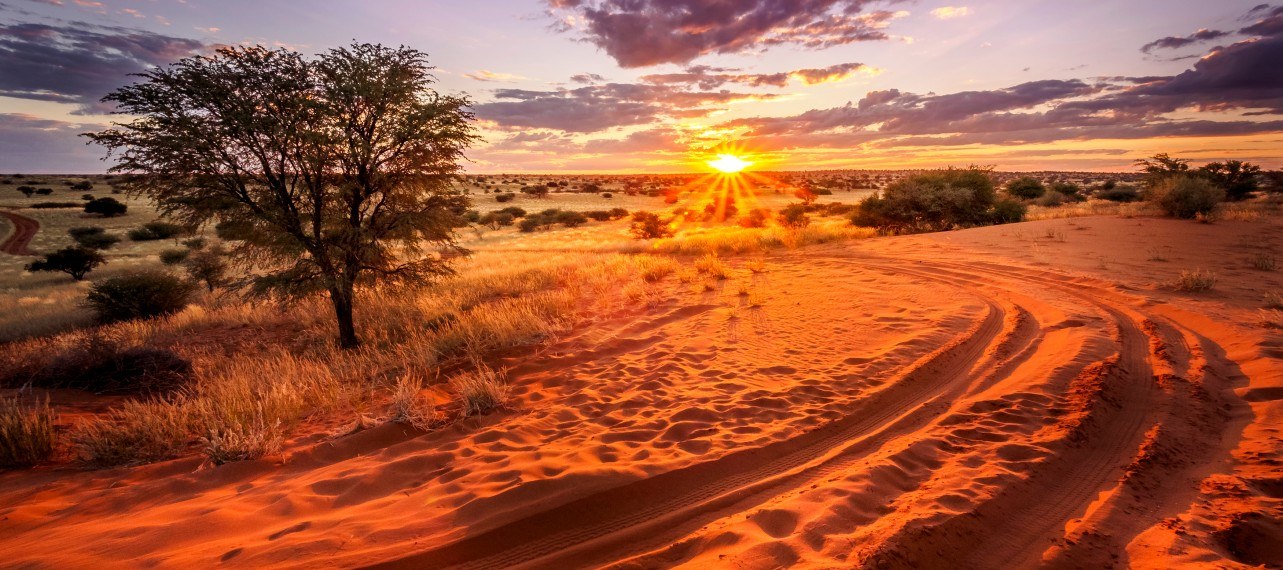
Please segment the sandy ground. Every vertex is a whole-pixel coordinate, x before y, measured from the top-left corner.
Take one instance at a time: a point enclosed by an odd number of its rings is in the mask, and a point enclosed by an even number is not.
[[[506,359],[516,388],[516,409],[426,434],[391,424],[353,435],[296,440],[285,457],[203,469],[195,459],[110,471],[41,470],[0,475],[0,559],[7,566],[66,567],[100,566],[479,567],[951,567],[1242,567],[1283,562],[1283,331],[1265,328],[1258,312],[1266,291],[1283,291],[1283,273],[1250,269],[1253,254],[1283,250],[1283,225],[1278,220],[1213,224],[1147,219],[1085,218],[829,245],[767,255],[765,273],[752,274],[738,260],[734,277],[708,292],[670,281],[662,299],[626,316],[595,324],[536,351]],[[1166,285],[1184,269],[1212,269],[1221,279],[1210,293],[1178,293]]]

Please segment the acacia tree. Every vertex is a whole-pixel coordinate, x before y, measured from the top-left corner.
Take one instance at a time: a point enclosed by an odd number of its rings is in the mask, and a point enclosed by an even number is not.
[[[451,186],[466,148],[476,140],[467,98],[436,94],[425,53],[409,48],[355,43],[308,60],[295,52],[257,47],[223,49],[142,74],[143,81],[111,93],[104,99],[135,119],[87,136],[106,147],[117,162],[111,171],[129,175],[123,183],[131,193],[152,196],[167,215],[189,224],[218,223],[240,227],[230,254],[246,270],[249,293],[290,297],[325,291],[335,310],[340,346],[350,348],[360,344],[352,319],[357,285],[421,283],[451,273],[449,253],[462,252],[454,238],[459,216],[468,206],[467,197]]]

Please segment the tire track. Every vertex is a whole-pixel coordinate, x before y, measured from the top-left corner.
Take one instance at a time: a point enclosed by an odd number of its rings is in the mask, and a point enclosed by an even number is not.
[[[542,558],[555,555],[559,565],[582,564],[587,560],[617,559],[621,553],[637,550],[635,539],[671,531],[674,524],[727,508],[748,497],[777,493],[801,480],[824,474],[828,469],[815,470],[839,458],[870,451],[891,438],[903,422],[918,423],[945,411],[948,405],[927,405],[937,393],[955,384],[965,385],[973,369],[1005,328],[1005,310],[988,299],[989,312],[979,324],[946,346],[919,360],[911,369],[879,391],[855,403],[851,413],[820,428],[780,442],[738,452],[713,460],[609,489],[431,550],[381,564],[377,567],[509,567],[538,560],[542,566],[552,562]]]
[[[0,211],[0,215],[10,220],[14,226],[14,230],[6,240],[0,244],[0,252],[21,256],[33,256],[38,254],[28,248],[31,241],[38,232],[40,225],[37,220],[8,211]]]

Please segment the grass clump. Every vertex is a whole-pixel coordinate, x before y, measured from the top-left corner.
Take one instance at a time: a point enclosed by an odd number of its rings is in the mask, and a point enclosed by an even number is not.
[[[106,417],[92,419],[76,427],[70,438],[77,457],[86,464],[97,467],[136,465],[175,458],[185,450],[190,440],[190,422],[180,402],[156,399],[145,401],[127,401],[121,407],[111,410]]]
[[[156,271],[141,271],[110,278],[94,285],[88,295],[86,302],[99,316],[103,322],[112,322],[150,318],[174,314],[186,307],[193,290],[192,285],[168,273]]]
[[[1218,280],[1217,275],[1212,272],[1200,269],[1182,271],[1172,286],[1178,291],[1191,292],[1202,292],[1210,290],[1214,287]]]
[[[423,393],[423,383],[420,377],[413,375],[407,375],[400,378],[393,388],[391,399],[391,408],[389,421],[404,424],[422,430],[430,429],[436,421],[436,414],[435,407],[431,399]]]
[[[730,274],[729,267],[714,254],[708,254],[696,260],[694,265],[697,271],[701,273],[705,273],[717,279],[722,280],[729,278]]]
[[[1266,293],[1264,296],[1264,304],[1267,309],[1283,310],[1283,294],[1272,291]]]
[[[1263,271],[1276,271],[1278,266],[1276,257],[1271,253],[1259,253],[1251,259],[1251,266],[1255,269]]]
[[[465,417],[477,415],[484,415],[505,405],[512,389],[505,383],[503,370],[498,372],[486,366],[482,365],[474,371],[463,373],[451,379],[450,383],[458,393],[462,409],[461,414]]]
[[[32,405],[25,405],[17,397],[0,399],[0,468],[30,467],[47,460],[52,456],[54,449],[54,429],[55,415],[46,400]]]
[[[279,453],[284,443],[281,420],[269,421],[260,416],[247,423],[235,423],[210,430],[209,435],[201,438],[202,451],[209,461],[217,465],[240,461],[254,460]]]

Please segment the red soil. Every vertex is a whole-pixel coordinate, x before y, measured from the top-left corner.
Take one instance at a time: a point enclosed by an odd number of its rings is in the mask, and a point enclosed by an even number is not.
[[[38,221],[18,214],[6,211],[0,211],[0,215],[10,220],[14,226],[14,230],[4,242],[0,244],[0,252],[22,256],[36,255],[35,251],[28,250],[28,245],[38,231],[40,226]]]
[[[954,567],[1220,567],[1278,563],[1283,541],[1283,333],[1262,327],[1256,314],[1263,292],[1283,290],[1283,275],[1249,269],[1253,251],[1283,244],[1283,225],[1276,221],[1206,225],[1178,221],[1090,218],[840,244],[770,255],[760,276],[741,269],[720,291],[696,292],[672,282],[670,300],[624,319],[598,323],[531,356],[509,358],[518,409],[425,434],[397,426],[293,444],[288,457],[199,470],[195,459],[114,471],[39,470],[0,475],[0,559],[15,565],[305,566],[476,567]],[[1163,285],[1184,269],[1214,269],[1222,279],[1214,291],[1180,295]],[[1147,247],[1169,245],[1168,261],[1150,261]],[[740,297],[735,283],[751,281],[754,296]]]

